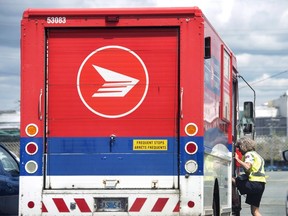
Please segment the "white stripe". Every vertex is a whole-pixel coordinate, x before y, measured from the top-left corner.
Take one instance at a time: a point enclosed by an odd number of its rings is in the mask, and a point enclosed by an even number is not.
[[[178,178],[174,176],[47,176],[46,180],[46,188],[58,189],[65,188],[77,189],[78,188],[96,188],[102,189],[113,188],[113,184],[115,184],[115,189],[128,188],[134,189],[143,188],[149,189],[170,188],[175,188],[178,184]],[[155,184],[157,188],[153,188]]]

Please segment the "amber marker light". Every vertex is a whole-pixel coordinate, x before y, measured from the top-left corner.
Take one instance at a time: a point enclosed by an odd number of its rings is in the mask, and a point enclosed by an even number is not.
[[[37,125],[36,125],[32,123],[27,125],[25,130],[26,134],[30,137],[32,137],[36,136],[38,132],[38,129]]]
[[[188,123],[185,127],[185,133],[189,136],[193,136],[197,134],[198,130],[198,128],[196,124],[194,123]]]

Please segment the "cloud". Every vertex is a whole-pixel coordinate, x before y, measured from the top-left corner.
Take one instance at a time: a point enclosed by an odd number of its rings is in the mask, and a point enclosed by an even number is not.
[[[0,0],[0,26],[1,30],[0,39],[0,90],[1,94],[0,101],[0,110],[15,106],[15,101],[19,101],[20,65],[20,22],[24,10],[28,8],[77,8],[130,7],[176,7],[197,6],[203,11],[205,15],[223,39],[234,52],[238,60],[238,69],[242,76],[256,89],[257,99],[257,105],[269,100],[275,99],[287,91],[288,73],[284,73],[279,76],[272,76],[288,69],[288,0],[279,0],[275,1],[271,0],[264,1],[260,0],[185,0],[143,0],[139,1],[123,0],[112,0],[108,1],[90,0],[52,0],[48,1],[30,0]],[[240,100],[251,97],[251,90],[247,87],[240,89]],[[1,93],[5,91],[5,95]]]
[[[267,1],[263,2],[258,0],[252,1],[242,0],[244,1],[235,1],[232,10],[232,15],[228,23],[224,23],[220,22],[220,25],[216,24],[223,38],[235,53],[238,61],[238,69],[242,76],[249,82],[256,92],[256,103],[259,105],[271,100],[279,98],[283,93],[287,91],[288,73],[280,73],[288,69],[288,43],[287,39],[288,35],[288,10],[288,2],[284,0],[274,1]],[[240,100],[251,100],[252,91],[247,87],[240,89]],[[281,74],[278,76],[273,76],[276,74]],[[241,87],[245,83],[240,83]]]
[[[20,91],[20,30],[22,14],[27,8],[86,8],[97,7],[95,8],[104,7],[140,7],[144,5],[148,5],[152,6],[156,4],[151,0],[132,1],[126,0],[118,1],[112,0],[108,1],[86,0],[52,0],[48,1],[30,0],[0,0],[0,20],[3,20],[0,23],[1,32],[0,37],[0,93],[1,91],[0,100],[0,110],[15,109],[19,109]]]
[[[248,54],[244,54],[238,55],[238,65],[240,65],[238,68],[240,72],[249,83],[253,87],[256,92],[257,98],[256,102],[259,105],[271,100],[276,99],[285,92],[287,91],[288,76],[287,65],[288,59],[288,55],[262,55]],[[240,95],[249,95],[251,99],[251,95],[245,83],[240,82]],[[245,97],[246,100],[249,100],[249,97]]]

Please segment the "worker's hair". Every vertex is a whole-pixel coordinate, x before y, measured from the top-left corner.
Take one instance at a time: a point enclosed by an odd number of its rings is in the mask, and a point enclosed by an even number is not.
[[[248,137],[242,137],[238,139],[236,143],[236,146],[240,148],[242,151],[246,152],[251,151],[255,151],[256,144],[255,141]]]

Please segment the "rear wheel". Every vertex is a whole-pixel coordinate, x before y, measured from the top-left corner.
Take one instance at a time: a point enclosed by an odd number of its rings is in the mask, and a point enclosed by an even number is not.
[[[219,190],[218,181],[217,178],[214,185],[213,198],[213,207],[212,205],[213,211],[213,216],[220,216],[220,205]]]

